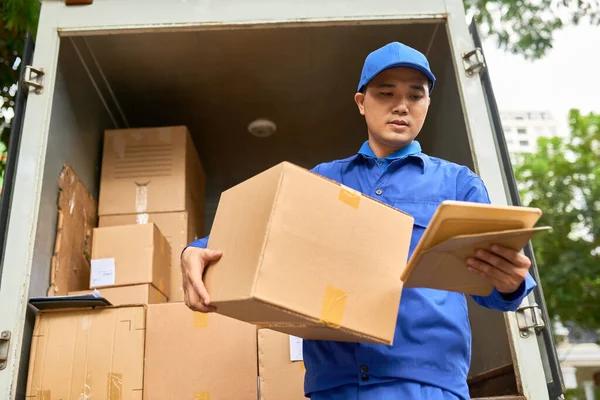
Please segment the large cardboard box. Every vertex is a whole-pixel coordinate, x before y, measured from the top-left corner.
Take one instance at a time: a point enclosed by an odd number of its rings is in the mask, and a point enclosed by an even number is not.
[[[168,298],[170,287],[170,269],[171,251],[169,243],[154,224],[149,224],[116,226],[112,227],[95,228],[92,249],[90,288],[95,288],[141,284],[152,284]]]
[[[144,392],[144,400],[188,399],[207,400],[256,400],[258,396],[257,381],[257,343],[256,330],[254,326],[213,313],[207,314],[193,312],[182,303],[148,305]]]
[[[118,130],[105,131],[98,211],[99,216],[123,214],[135,214],[184,211],[192,209],[204,210],[205,177],[202,165],[187,128],[183,126],[169,127],[142,128]]]
[[[135,285],[115,287],[107,287],[99,290],[100,294],[113,305],[126,305],[149,304],[153,304],[164,303],[168,301],[167,297],[156,288],[150,284],[141,284],[139,285]],[[85,290],[79,291],[69,292],[68,295],[75,295],[88,294],[93,292],[93,290]]]
[[[392,344],[402,289],[400,275],[406,264],[414,218],[402,212],[292,164],[284,162],[224,192],[218,206],[208,246],[223,251],[222,258],[206,271],[205,281],[213,303],[221,314],[307,339],[363,342]]]
[[[305,370],[302,351],[302,339],[268,329],[259,329],[258,334],[260,392],[262,400],[300,400],[307,399],[304,395],[304,384]]]
[[[70,310],[41,312],[37,314],[32,341],[26,398],[46,400],[55,399],[99,399],[142,400],[145,332],[145,306],[111,307],[81,310]]]
[[[184,299],[180,261],[181,251],[191,242],[202,235],[202,226],[197,226],[195,220],[189,212],[176,212],[174,213],[155,213],[147,214],[148,218],[146,222],[155,224],[171,246],[170,290],[169,301],[183,301]],[[135,224],[137,220],[135,214],[104,216],[99,218],[99,226],[104,227]]]

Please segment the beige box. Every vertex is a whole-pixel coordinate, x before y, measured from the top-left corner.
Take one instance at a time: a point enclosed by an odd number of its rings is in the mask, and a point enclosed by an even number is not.
[[[103,399],[142,400],[145,334],[145,306],[132,307],[102,307],[94,309],[79,310],[43,311],[37,314],[32,340],[26,398],[45,400],[56,399]]]
[[[144,400],[184,399],[211,400],[256,400],[258,396],[257,383],[257,345],[256,328],[252,325],[213,313],[207,314],[193,312],[182,303],[148,305],[146,352],[144,382]]]
[[[281,399],[290,400],[302,400],[307,398],[304,395],[304,387],[305,369],[301,351],[301,339],[295,338],[285,334],[268,329],[260,329],[258,332],[258,342],[260,391],[262,400],[277,400]]]
[[[169,243],[153,223],[138,225],[128,225],[109,227],[95,228],[93,236],[90,288],[95,288],[141,284],[152,284],[168,298],[170,286],[170,269],[171,251]]]
[[[98,211],[98,216],[183,211],[194,209],[202,211],[197,217],[203,216],[205,191],[205,177],[202,165],[187,128],[183,126],[112,130],[105,131]]]
[[[100,294],[112,304],[116,306],[121,305],[153,304],[164,303],[168,301],[167,297],[150,284],[142,284],[137,285],[114,287],[108,287],[99,289]],[[92,293],[94,290],[85,290],[81,291],[68,292],[68,295],[79,295]]]
[[[392,344],[402,289],[401,273],[406,264],[414,220],[411,216],[285,161],[224,192],[221,196],[207,247],[224,251],[222,258],[206,271],[205,281],[213,303],[221,314],[306,339],[347,341]]]
[[[169,243],[171,248],[170,289],[169,301],[184,301],[184,296],[181,272],[180,259],[181,253],[185,247],[191,242],[202,235],[201,231],[203,227],[196,225],[196,219],[189,212],[176,212],[174,213],[153,213],[147,214],[147,219],[143,222],[154,223]],[[124,215],[104,216],[99,218],[99,226],[104,227],[134,224],[137,222],[137,214],[128,214]]]

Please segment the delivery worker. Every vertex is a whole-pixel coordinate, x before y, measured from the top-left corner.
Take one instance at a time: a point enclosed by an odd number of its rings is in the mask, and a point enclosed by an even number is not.
[[[373,52],[366,59],[354,99],[360,112],[366,119],[368,139],[354,156],[317,165],[313,171],[391,205],[412,215],[415,221],[410,248],[411,255],[439,204],[445,200],[490,203],[483,180],[466,167],[424,154],[416,140],[425,120],[436,79],[425,56],[416,50],[395,41]],[[322,341],[304,341],[305,394],[313,400],[396,399],[469,399],[467,382],[471,353],[471,334],[465,295],[459,293],[429,289],[406,288],[402,294],[393,346]],[[495,246],[491,252],[479,251],[475,258],[467,261],[465,267],[491,281],[496,288],[486,297],[472,296],[479,305],[501,311],[514,311],[536,284],[529,274],[530,260],[517,251]],[[203,312],[215,311],[201,278],[207,263],[219,259],[221,253],[216,249],[206,249],[208,238],[193,242],[182,254],[182,269],[186,304],[192,309]],[[447,126],[449,132],[456,128]]]

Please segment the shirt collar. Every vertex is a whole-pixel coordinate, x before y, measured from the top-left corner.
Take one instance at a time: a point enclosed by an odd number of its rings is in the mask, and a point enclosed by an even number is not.
[[[426,169],[429,160],[427,156],[422,153],[421,145],[418,141],[414,140],[411,144],[400,149],[389,155],[383,159],[388,163],[401,158],[410,157],[419,160],[424,170]],[[374,153],[369,144],[368,140],[363,143],[363,144],[357,153],[368,158],[379,159]]]

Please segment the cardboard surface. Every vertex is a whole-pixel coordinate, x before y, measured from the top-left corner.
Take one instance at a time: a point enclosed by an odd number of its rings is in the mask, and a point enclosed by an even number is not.
[[[94,309],[39,312],[37,316],[32,341],[26,398],[47,400],[54,399],[77,399],[142,400],[145,332],[145,309],[142,305],[133,307],[111,307]]]
[[[171,250],[168,242],[153,223],[137,225],[128,225],[98,228],[94,229],[94,237],[92,255],[92,267],[90,288],[97,288],[109,286],[121,286],[151,283],[168,298],[170,287],[170,270]],[[102,269],[103,276],[99,283],[94,284],[94,280],[100,276],[95,272]]]
[[[182,399],[239,400],[256,400],[258,396],[257,389],[257,341],[256,330],[254,326],[213,313],[209,314],[195,313],[188,309],[184,303],[169,303],[148,306],[146,351],[144,385],[144,400]]]
[[[536,208],[509,206],[498,206],[486,204],[446,201],[439,206],[401,277],[407,287],[421,287],[460,292],[467,294],[487,296],[493,291],[493,285],[487,279],[468,271],[466,261],[469,257],[473,257],[478,249],[490,249],[494,243],[520,251],[535,233],[550,228],[544,227],[533,228],[541,215],[541,211]]]
[[[305,369],[303,361],[292,361],[290,353],[290,336],[285,334],[268,329],[259,329],[258,334],[260,391],[262,400],[302,400],[307,398],[304,395],[304,383]]]
[[[406,262],[413,224],[413,218],[395,209],[289,163],[282,163],[224,192],[221,197],[211,233],[209,247],[223,251],[223,257],[206,271],[205,281],[213,303],[221,314],[281,331],[298,328],[293,334],[301,337],[392,344],[402,286],[399,276]]]
[[[77,177],[72,167],[65,164],[59,179],[58,218],[54,252],[51,263],[51,269],[50,286],[48,292],[48,296],[64,295],[73,290],[81,290],[88,287],[90,276],[90,258],[92,247],[92,233],[97,221],[97,206],[95,201],[84,185]]]
[[[201,235],[202,226],[196,226],[196,220],[187,212],[177,212],[173,213],[152,213],[148,214],[147,222],[155,224],[168,241],[171,247],[170,289],[169,301],[183,301],[184,299],[180,262],[180,257],[181,253],[186,246]],[[99,218],[99,226],[104,227],[124,225],[137,223],[137,214],[129,214],[125,215],[103,216]]]
[[[108,287],[99,289],[100,294],[112,304],[116,306],[123,305],[152,304],[164,303],[168,301],[167,297],[150,284],[140,284],[142,285],[137,285],[114,287]],[[94,291],[89,289],[88,290],[69,292],[68,295],[74,295],[87,294]]]
[[[185,211],[191,209],[204,210],[205,178],[203,168],[187,128],[183,126],[115,130],[105,131],[99,202],[99,215],[140,214],[142,218],[144,213]],[[203,216],[203,211],[198,216]]]

